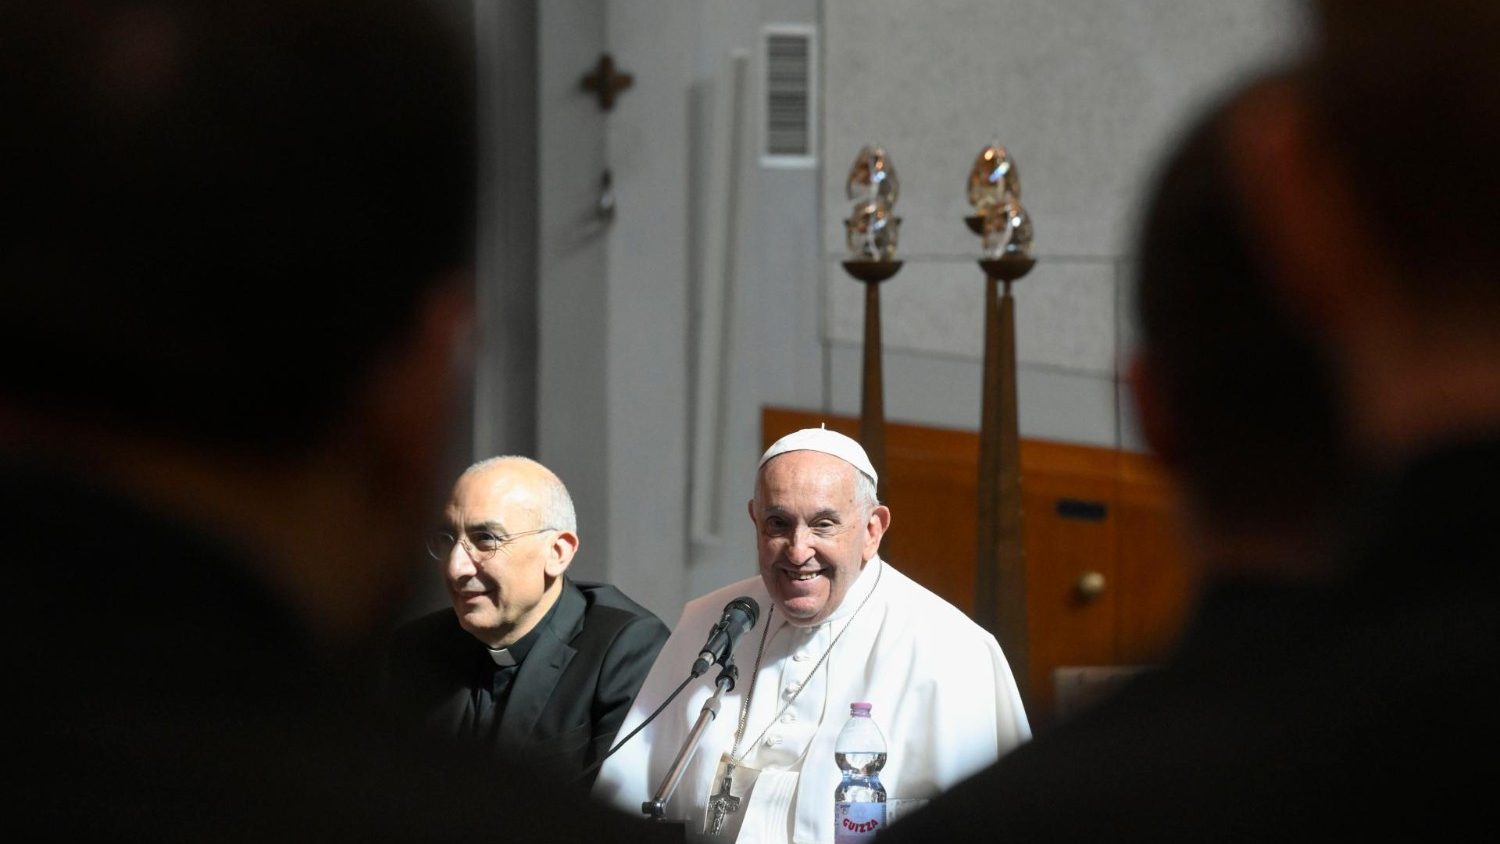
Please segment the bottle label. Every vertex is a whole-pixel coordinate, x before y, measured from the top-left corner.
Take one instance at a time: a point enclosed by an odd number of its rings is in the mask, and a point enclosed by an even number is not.
[[[835,844],[851,844],[873,840],[878,832],[886,827],[886,804],[879,802],[841,802],[835,802]]]

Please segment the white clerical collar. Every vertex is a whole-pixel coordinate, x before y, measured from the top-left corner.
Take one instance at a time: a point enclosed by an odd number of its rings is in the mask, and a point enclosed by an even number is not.
[[[870,593],[879,579],[879,568],[885,564],[878,555],[866,562],[856,579],[845,594],[839,606],[820,622],[812,625],[799,624],[792,620],[788,620],[794,627],[813,628],[835,621],[845,619],[859,608]]]
[[[517,661],[507,648],[503,648],[499,649],[487,648],[487,652],[496,665],[500,667],[509,667],[517,665]]]

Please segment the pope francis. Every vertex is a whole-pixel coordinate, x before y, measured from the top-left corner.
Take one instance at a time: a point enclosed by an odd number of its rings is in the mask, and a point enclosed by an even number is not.
[[[890,800],[929,798],[990,763],[1031,736],[1016,685],[996,640],[953,607],[882,560],[877,551],[892,514],[876,500],[876,473],[858,442],[822,428],[797,431],[774,443],[762,457],[749,513],[756,530],[760,574],[689,602],[636,698],[618,734],[626,737],[682,683],[727,601],[744,594],[767,608],[732,650],[741,677],[703,736],[666,808],[668,817],[685,821],[690,834],[712,841],[833,843],[834,789],[840,781],[833,745],[854,701],[872,703],[872,716],[886,737],[888,759],[880,775]],[[669,707],[605,763],[595,784],[595,796],[633,814],[654,794],[714,688],[707,680],[692,683]]]

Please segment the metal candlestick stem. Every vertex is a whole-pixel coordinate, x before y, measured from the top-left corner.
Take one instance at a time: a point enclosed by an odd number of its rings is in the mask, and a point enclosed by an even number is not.
[[[1035,260],[1021,255],[1008,255],[998,258],[981,258],[978,262],[985,275],[985,336],[978,492],[975,599],[976,621],[994,633],[1001,643],[1023,693],[1028,690],[1029,646],[1022,519],[1019,434],[1016,382],[1015,317],[1011,285],[1035,267]],[[974,233],[983,232],[983,217],[967,216],[966,222]]]
[[[866,284],[863,354],[862,390],[859,439],[879,477],[877,496],[881,501],[886,501],[885,423],[883,405],[882,338],[881,332],[879,284],[895,275],[904,263],[898,260],[845,260],[842,265],[851,277]]]

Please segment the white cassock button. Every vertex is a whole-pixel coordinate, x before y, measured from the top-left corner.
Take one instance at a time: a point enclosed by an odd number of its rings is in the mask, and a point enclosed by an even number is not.
[[[780,718],[781,723],[788,724],[792,723],[796,721],[796,717],[794,713],[787,713]]]
[[[777,735],[773,735],[766,738],[764,744],[768,747],[775,747],[782,743],[782,738]]]
[[[807,661],[811,657],[805,653],[797,653],[793,655],[793,660],[797,662],[803,662]]]
[[[798,693],[801,687],[802,686],[798,683],[793,682],[787,686],[783,693],[783,697],[790,699]]]

